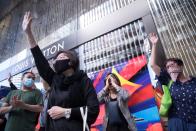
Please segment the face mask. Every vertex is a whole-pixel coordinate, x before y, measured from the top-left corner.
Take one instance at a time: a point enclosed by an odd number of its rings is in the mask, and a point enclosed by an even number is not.
[[[34,82],[35,81],[31,78],[25,78],[24,82],[23,80],[23,85],[28,88],[31,88],[33,86]]]
[[[169,71],[170,76],[173,81],[175,82],[178,78],[179,74],[182,73],[182,68],[178,67],[180,68],[171,68]]]
[[[54,68],[57,73],[59,74],[70,68],[71,68],[71,67],[69,63],[70,63],[70,59],[66,59],[64,60],[57,60],[55,64],[54,63]]]

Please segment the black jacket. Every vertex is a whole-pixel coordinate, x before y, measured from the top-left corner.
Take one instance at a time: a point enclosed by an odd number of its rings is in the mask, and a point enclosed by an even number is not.
[[[48,105],[48,109],[49,109],[53,106],[59,106],[65,108],[71,108],[71,115],[69,119],[67,121],[65,118],[61,118],[57,120],[52,120],[48,114],[47,116],[46,127],[46,131],[81,131],[82,127],[82,123],[83,123],[79,108],[87,106],[88,108],[88,115],[87,122],[89,126],[94,123],[98,115],[99,111],[99,104],[95,90],[93,86],[92,82],[83,71],[76,71],[73,75],[69,77],[65,77],[65,76],[61,74],[57,74],[53,71],[49,65],[49,64],[43,55],[39,47],[37,46],[33,48],[32,47],[31,51],[35,60],[35,63],[39,72],[40,76],[50,85],[51,89],[49,96]]]

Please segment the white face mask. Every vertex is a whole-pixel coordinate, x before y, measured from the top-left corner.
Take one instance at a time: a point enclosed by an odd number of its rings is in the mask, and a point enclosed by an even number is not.
[[[168,71],[168,73],[169,73],[172,80],[175,81],[177,80],[180,73],[182,73],[182,67],[178,66],[180,67],[170,67]]]

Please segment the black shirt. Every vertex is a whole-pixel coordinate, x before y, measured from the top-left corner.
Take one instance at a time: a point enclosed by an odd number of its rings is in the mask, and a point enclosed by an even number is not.
[[[126,123],[126,121],[124,117],[123,116],[123,115],[120,110],[118,105],[117,98],[115,99],[111,99],[109,103],[108,104],[108,108],[109,118],[108,116],[109,120],[109,124],[112,125],[124,125],[122,124]]]
[[[93,86],[92,82],[83,71],[76,71],[73,75],[69,77],[65,77],[65,76],[61,74],[57,74],[53,71],[49,65],[49,64],[43,55],[39,47],[37,46],[33,48],[32,47],[31,51],[33,55],[38,71],[41,77],[50,85],[51,89],[48,101],[48,109],[49,109],[54,106],[59,106],[65,108],[71,108],[71,115],[69,120],[65,119],[64,117],[56,120],[54,120],[47,114],[46,126],[46,130],[49,131],[81,131],[83,122],[82,119],[80,112],[80,107],[84,107],[87,106],[88,108],[88,114],[87,123],[90,125],[94,123],[98,115],[99,111],[99,104],[95,90]]]

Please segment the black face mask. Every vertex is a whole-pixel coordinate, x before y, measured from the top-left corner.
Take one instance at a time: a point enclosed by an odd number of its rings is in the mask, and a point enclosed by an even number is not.
[[[57,73],[59,74],[70,68],[71,68],[70,63],[70,59],[66,59],[64,60],[57,60],[55,64],[54,63],[54,68]]]

